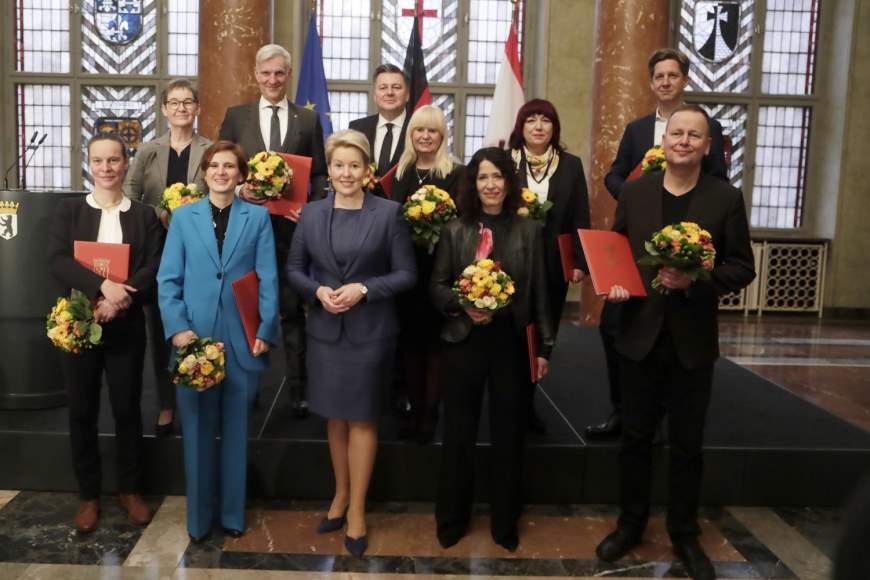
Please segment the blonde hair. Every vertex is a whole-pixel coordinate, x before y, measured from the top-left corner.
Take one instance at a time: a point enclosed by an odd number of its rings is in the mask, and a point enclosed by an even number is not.
[[[256,68],[259,68],[262,63],[278,56],[282,57],[285,61],[287,70],[292,67],[292,60],[290,52],[282,46],[275,44],[266,44],[257,51],[255,59]]]
[[[441,134],[442,138],[441,144],[435,154],[435,163],[432,169],[434,177],[445,178],[453,169],[455,164],[448,150],[448,139],[446,119],[440,108],[432,105],[425,105],[416,110],[410,118],[406,132],[404,150],[397,165],[396,176],[397,180],[401,179],[405,171],[416,163],[418,155],[413,146],[413,131],[418,128],[434,128]]]
[[[336,149],[343,147],[348,147],[357,149],[362,155],[365,164],[368,165],[370,161],[370,150],[368,140],[364,134],[356,130],[351,129],[347,129],[333,133],[327,140],[325,146],[325,152],[327,164],[331,163],[332,156]]]

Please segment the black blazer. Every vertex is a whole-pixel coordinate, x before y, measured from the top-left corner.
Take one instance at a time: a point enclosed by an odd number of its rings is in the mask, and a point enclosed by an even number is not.
[[[369,116],[354,120],[349,123],[349,128],[362,132],[367,137],[370,147],[371,161],[376,163],[378,161],[374,157],[375,153],[374,149],[375,143],[376,131],[379,118],[379,114],[374,114]],[[406,131],[411,116],[411,112],[408,112],[398,137],[398,142],[393,155],[390,161],[390,168],[396,165],[398,162],[404,150]],[[389,168],[378,168],[376,175],[381,177]]]
[[[410,196],[418,190],[422,186],[419,181],[413,164],[406,169],[400,180],[396,178],[396,174],[390,175],[390,180],[392,184],[392,199],[400,204],[404,204]],[[454,164],[453,170],[443,178],[433,178],[426,180],[425,184],[430,184],[446,191],[456,201],[458,191],[459,181],[464,172],[465,166],[460,164]]]
[[[516,291],[510,308],[518,335],[525,342],[525,328],[532,321],[536,326],[539,356],[549,358],[554,342],[554,336],[550,315],[548,294],[543,263],[542,228],[536,221],[510,215],[509,224],[508,244],[493,249],[493,258],[501,262],[503,268],[513,279]],[[476,249],[480,238],[478,224],[457,219],[450,222],[444,227],[436,252],[430,285],[430,293],[436,309],[447,318],[440,337],[447,342],[456,343],[463,341],[473,329],[473,322],[460,305],[451,287],[465,268],[474,261]]]
[[[327,167],[324,148],[323,133],[318,114],[307,109],[298,107],[288,100],[288,127],[280,152],[312,157],[310,200],[325,198],[327,182]],[[228,108],[219,131],[219,139],[232,141],[240,145],[248,158],[267,149],[260,130],[259,109],[259,99],[253,102]]]
[[[548,199],[554,204],[548,213],[543,229],[545,258],[547,265],[548,280],[553,284],[565,285],[557,239],[560,234],[571,234],[574,246],[574,267],[588,273],[588,268],[576,230],[580,228],[590,229],[590,213],[588,193],[584,170],[580,158],[569,153],[561,152],[559,159],[559,165],[549,181]],[[523,157],[518,168],[518,176],[523,187],[527,187],[527,173]]]
[[[742,192],[727,183],[702,172],[690,202],[686,221],[694,222],[710,232],[716,252],[715,264],[710,282],[697,281],[685,291],[676,291],[666,296],[651,288],[651,283],[658,270],[651,267],[639,267],[647,293],[646,298],[632,298],[623,304],[620,326],[616,341],[616,349],[631,360],[640,361],[650,352],[665,323],[671,334],[681,363],[687,370],[713,364],[719,354],[717,315],[719,295],[737,291],[749,284],[755,278],[754,261]],[[613,230],[628,235],[633,256],[637,259],[646,254],[643,243],[664,226],[662,215],[663,173],[654,173],[626,183],[618,203]]]
[[[60,292],[65,295],[74,287],[93,299],[100,295],[100,286],[104,279],[89,269],[77,263],[73,256],[74,241],[96,241],[99,230],[101,211],[88,205],[84,197],[60,199],[55,206],[48,235],[49,263],[52,274],[60,285]],[[163,230],[152,207],[132,200],[129,211],[119,213],[124,243],[130,244],[129,269],[127,284],[136,288],[137,292],[132,294],[134,305],[130,308],[138,308],[143,303],[153,300],[156,283],[156,276],[162,250]]]
[[[644,155],[653,145],[653,140],[655,129],[655,111],[652,114],[636,119],[627,125],[619,145],[618,151],[609,172],[605,177],[605,186],[614,198],[618,199],[627,177],[642,160]],[[719,122],[711,118],[710,129],[711,140],[710,153],[702,160],[702,171],[728,181],[728,172],[724,156],[724,141],[722,128]]]

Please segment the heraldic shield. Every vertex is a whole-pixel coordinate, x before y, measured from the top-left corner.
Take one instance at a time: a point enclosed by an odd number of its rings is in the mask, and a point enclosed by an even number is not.
[[[142,0],[95,0],[94,11],[96,27],[100,36],[109,43],[123,45],[130,43],[141,33],[143,26],[143,13]]]
[[[9,240],[15,237],[18,232],[17,212],[19,207],[19,202],[3,201],[0,204],[0,239]]]
[[[706,60],[717,63],[725,61],[733,55],[736,48],[740,21],[740,8],[738,0],[718,0],[712,1],[700,0],[695,5],[693,28],[693,45],[694,51]]]

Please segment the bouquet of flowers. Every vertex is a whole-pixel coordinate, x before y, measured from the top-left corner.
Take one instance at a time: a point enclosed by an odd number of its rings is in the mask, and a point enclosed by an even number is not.
[[[200,191],[195,183],[186,184],[178,182],[166,188],[163,192],[161,201],[159,207],[166,210],[171,214],[175,209],[183,205],[187,205],[205,197],[204,193]]]
[[[374,191],[380,182],[380,178],[377,177],[376,172],[376,163],[370,163],[367,167],[367,171],[362,183],[363,188],[371,192]]]
[[[550,200],[540,202],[536,193],[527,188],[523,188],[522,193],[522,198],[524,205],[517,210],[517,214],[522,217],[529,217],[544,222],[548,211],[552,208],[553,204]]]
[[[101,344],[102,334],[102,327],[94,321],[93,309],[91,302],[87,296],[79,290],[73,289],[69,298],[62,297],[58,299],[48,316],[46,322],[47,336],[55,346],[64,351],[74,353],[78,353],[85,349]]]
[[[515,292],[514,282],[507,273],[502,270],[499,263],[488,258],[476,261],[465,268],[458,280],[454,283],[452,290],[457,296],[461,305],[482,310],[495,311],[510,304]]]
[[[293,177],[293,171],[282,157],[276,153],[264,151],[253,156],[248,162],[248,174],[246,180],[248,191],[252,197],[260,199],[275,199],[281,196],[282,192]]]
[[[644,174],[664,171],[667,167],[667,163],[665,157],[663,148],[659,145],[657,145],[649,149],[644,156],[641,163],[641,173]]]
[[[693,282],[699,279],[708,280],[714,265],[716,253],[713,244],[711,234],[693,222],[682,222],[666,226],[652,236],[651,240],[645,242],[645,248],[648,254],[637,261],[641,265],[657,267],[667,266],[682,270]],[[662,285],[657,276],[652,283],[653,288],[663,294],[667,294],[671,291]]]
[[[431,185],[424,185],[408,198],[403,207],[403,215],[411,230],[412,238],[419,244],[428,246],[429,253],[432,253],[439,239],[442,228],[445,224],[456,216],[457,212],[454,201],[446,191]]]
[[[224,344],[207,337],[195,339],[177,351],[175,369],[172,374],[172,380],[174,384],[179,384],[200,391],[206,390],[221,382],[225,376],[225,365]]]

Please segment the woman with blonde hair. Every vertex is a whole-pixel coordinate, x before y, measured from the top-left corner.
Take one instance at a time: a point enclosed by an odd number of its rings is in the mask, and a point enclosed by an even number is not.
[[[440,399],[440,354],[439,334],[441,323],[440,316],[429,300],[428,289],[434,254],[427,247],[417,246],[415,251],[418,274],[418,284],[410,291],[400,296],[398,302],[401,329],[400,352],[403,384],[412,410],[400,430],[401,437],[415,437],[420,444],[431,442],[437,424]],[[403,204],[408,197],[425,185],[432,185],[444,190],[455,200],[459,180],[465,168],[449,154],[447,126],[443,112],[438,107],[427,105],[416,110],[409,121],[404,150],[393,178],[393,200]]]
[[[310,409],[327,419],[328,439],[336,486],[330,509],[318,528],[319,533],[338,531],[346,525],[345,546],[352,555],[361,556],[367,548],[365,501],[377,449],[377,422],[390,380],[399,327],[392,299],[415,285],[416,271],[411,243],[397,203],[366,193],[363,184],[369,164],[369,146],[365,135],[352,129],[334,133],[326,142],[326,157],[332,189],[327,198],[308,203],[297,225],[286,268],[289,283],[311,305],[306,326],[308,343],[306,355]]]

